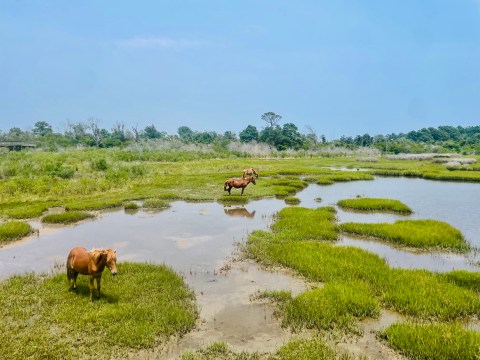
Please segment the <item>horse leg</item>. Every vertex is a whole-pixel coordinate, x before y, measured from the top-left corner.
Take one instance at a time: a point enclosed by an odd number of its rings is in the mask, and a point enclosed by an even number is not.
[[[78,275],[78,273],[75,273],[73,277],[73,289],[76,289],[77,287],[76,283]]]
[[[94,285],[94,281],[95,279],[93,275],[91,275],[90,278],[90,302],[93,303],[93,299]]]
[[[241,195],[243,195],[243,194],[245,187],[242,187]]]
[[[229,194],[230,195],[232,194],[230,193],[232,188],[232,186],[229,186],[229,188],[227,190]]]
[[[99,300],[100,298],[100,288],[101,276],[100,276],[96,278],[97,285],[98,295]]]

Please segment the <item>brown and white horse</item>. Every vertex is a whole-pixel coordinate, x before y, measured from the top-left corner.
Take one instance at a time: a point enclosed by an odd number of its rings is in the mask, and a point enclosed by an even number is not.
[[[76,289],[76,281],[78,274],[86,275],[90,275],[90,302],[93,302],[94,281],[96,280],[98,294],[98,298],[100,298],[100,288],[101,276],[106,265],[114,276],[117,272],[116,263],[116,251],[112,249],[92,249],[89,253],[84,247],[75,247],[70,252],[67,259],[67,276],[70,284],[73,279],[73,282],[70,287],[70,289]]]
[[[242,196],[246,186],[250,183],[256,184],[255,178],[252,176],[253,177],[243,178],[232,178],[227,180],[224,185],[224,191],[228,191],[229,195],[232,188],[232,187],[236,188],[240,188],[242,189],[241,194]]]
[[[253,168],[248,168],[243,170],[243,174],[242,177],[245,178],[247,176],[252,176],[254,175],[257,179],[259,175],[258,174]]]

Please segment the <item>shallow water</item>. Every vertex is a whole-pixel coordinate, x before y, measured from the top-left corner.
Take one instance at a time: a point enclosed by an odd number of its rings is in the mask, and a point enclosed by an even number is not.
[[[305,290],[305,284],[299,279],[287,274],[268,272],[251,263],[234,263],[230,261],[237,249],[236,244],[244,242],[251,231],[258,229],[268,229],[274,214],[286,206],[283,200],[264,199],[241,206],[224,206],[218,203],[188,203],[181,201],[173,202],[170,208],[160,211],[140,211],[126,212],[120,209],[100,212],[97,218],[71,226],[44,226],[38,221],[30,222],[39,230],[38,234],[0,248],[0,280],[16,273],[62,271],[69,250],[75,246],[116,248],[119,261],[131,261],[164,263],[183,275],[186,281],[195,291],[200,311],[200,327],[166,348],[139,353],[133,358],[171,358],[186,349],[196,349],[218,340],[225,341],[235,349],[244,350],[271,351],[290,338],[291,334],[280,327],[269,306],[250,301],[250,295],[258,290],[271,289],[292,290],[294,294]],[[314,208],[336,204],[338,200],[360,196],[398,199],[412,208],[414,213],[408,216],[389,214],[370,214],[337,210],[338,221],[377,222],[391,222],[401,219],[434,219],[446,221],[460,230],[471,244],[480,247],[480,184],[452,183],[400,178],[378,178],[373,181],[344,182],[328,186],[311,185],[296,195],[301,201],[300,206]],[[457,269],[480,270],[474,263],[476,254],[465,256],[456,254],[411,252],[380,242],[343,237],[338,241],[337,246],[356,246],[381,255],[392,267],[423,268],[438,271]],[[372,346],[375,337],[366,336],[357,343],[359,352]],[[388,349],[379,351],[380,359]],[[323,202],[314,201],[320,197]]]
[[[39,234],[0,248],[0,278],[30,271],[48,271],[56,264],[63,264],[70,249],[75,246],[116,248],[120,261],[145,261],[166,264],[183,273],[203,273],[213,277],[215,272],[232,253],[236,243],[245,241],[250,232],[257,229],[267,229],[272,220],[272,215],[286,206],[283,200],[265,199],[252,202],[244,206],[224,206],[218,203],[188,203],[181,201],[173,202],[169,209],[155,212],[146,211],[126,212],[119,210],[100,212],[98,217],[73,226],[44,226],[38,222],[32,222],[33,226],[39,229]],[[391,214],[348,212],[337,208],[339,222],[353,221],[360,222],[393,222],[400,219],[433,219],[445,221],[460,230],[472,245],[480,248],[480,184],[444,182],[402,178],[378,178],[372,181],[356,181],[339,183],[327,186],[311,185],[296,195],[301,201],[300,206],[315,208],[319,206],[335,205],[338,200],[359,196],[366,197],[381,197],[397,199],[411,207],[414,213],[408,216]],[[439,253],[418,253],[406,251],[380,242],[342,237],[338,244],[360,247],[379,254],[395,267],[420,268],[442,271],[454,269],[476,269],[472,262],[478,261],[476,253],[467,256]],[[315,199],[319,197],[323,200],[320,204]]]

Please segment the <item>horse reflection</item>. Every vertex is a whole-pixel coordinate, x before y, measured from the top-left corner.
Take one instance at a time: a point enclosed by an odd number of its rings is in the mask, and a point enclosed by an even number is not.
[[[246,208],[242,207],[237,207],[235,208],[224,208],[224,211],[226,215],[237,217],[254,218],[255,214],[256,211],[254,210],[251,212],[249,212]]]

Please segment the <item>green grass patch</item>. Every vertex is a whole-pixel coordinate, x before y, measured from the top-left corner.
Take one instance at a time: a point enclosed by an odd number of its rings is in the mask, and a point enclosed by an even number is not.
[[[445,280],[433,273],[425,270],[415,270],[391,269],[388,274],[388,281],[383,288],[384,293],[382,299],[383,304],[404,314],[418,318],[432,320],[449,321],[461,318],[466,318],[478,314],[480,310],[480,299],[474,291],[461,287]]]
[[[78,199],[74,201],[68,202],[65,207],[67,211],[68,210],[99,210],[118,207],[121,207],[123,203],[123,200],[118,198],[109,199],[107,198],[96,198],[94,199]]]
[[[226,195],[219,198],[218,202],[222,203],[223,204],[245,204],[249,202],[249,198],[248,196],[232,195]]]
[[[391,199],[373,198],[357,198],[355,199],[346,199],[338,201],[338,206],[345,209],[349,209],[365,211],[383,211],[399,213],[404,214],[409,214],[413,212],[409,207],[398,200]]]
[[[139,208],[139,205],[137,203],[133,202],[126,202],[128,203],[124,203],[124,206],[123,204],[125,210],[135,210]]]
[[[162,199],[148,199],[143,202],[142,207],[148,209],[165,209],[170,207],[170,204],[166,201]]]
[[[300,275],[313,282],[321,282],[340,286],[347,295],[347,290],[358,291],[365,298],[369,297],[383,306],[413,317],[426,320],[449,321],[475,316],[480,310],[480,299],[477,292],[478,278],[475,274],[467,275],[461,272],[454,272],[446,274],[436,274],[428,271],[414,270],[392,269],[377,255],[355,247],[334,246],[329,243],[314,241],[315,237],[310,229],[312,219],[303,223],[302,219],[312,216],[309,212],[322,211],[322,208],[316,210],[297,208],[285,208],[279,213],[277,221],[272,225],[272,231],[255,231],[250,234],[245,251],[248,256],[268,266],[280,266],[292,269]],[[345,314],[345,320],[339,324],[347,324],[358,316],[354,309],[349,309],[350,313],[344,311],[340,301],[331,301],[332,313]],[[329,306],[314,310],[319,313],[304,315],[302,319],[313,318],[314,314],[319,319],[329,318],[321,312]],[[307,300],[310,295],[318,302],[322,292],[304,296]],[[328,322],[317,321],[319,327],[327,327]],[[340,284],[349,284],[349,290]],[[286,318],[284,306],[281,315]],[[330,216],[330,221],[333,225],[334,217]],[[313,308],[313,305],[309,305],[305,308]]]
[[[328,240],[332,241],[337,239],[337,229],[333,221],[335,218],[335,209],[331,207],[323,207],[315,209],[311,209],[299,207],[289,207],[281,210],[277,215],[277,220],[272,226],[272,230],[276,235],[277,239],[308,240]]]
[[[67,359],[92,358],[102,354],[101,358],[127,358],[127,354],[142,348],[150,348],[174,335],[184,334],[193,328],[197,315],[193,292],[187,288],[182,279],[170,269],[162,265],[130,263],[119,263],[117,277],[108,276],[106,271],[102,278],[102,297],[89,304],[89,277],[80,275],[77,282],[78,287],[76,291],[69,291],[65,273],[50,277],[37,276],[33,274],[12,277],[0,284],[0,308],[2,312],[0,319],[0,340],[2,344],[2,359],[34,359],[57,358]]]
[[[282,316],[284,325],[289,326],[295,330],[299,330],[305,327],[310,329],[327,330],[335,328],[339,328],[354,331],[359,331],[355,327],[357,320],[367,317],[377,317],[380,312],[380,307],[378,301],[373,297],[369,287],[362,283],[362,282],[331,283],[327,283],[323,288],[311,290],[299,295],[283,306]]]
[[[302,339],[292,340],[281,346],[276,352],[268,354],[263,354],[256,352],[245,352],[247,351],[236,352],[232,350],[223,342],[215,342],[203,349],[195,351],[187,351],[182,354],[182,360],[275,360],[343,360],[356,359],[348,353],[342,353],[335,350],[322,339],[318,337],[308,339]]]
[[[19,203],[5,204],[0,207],[0,214],[4,215],[11,219],[24,219],[37,218],[41,216],[49,207],[55,206],[55,202],[27,202],[25,203]]]
[[[430,324],[422,325],[416,324],[404,323],[402,324],[394,324],[390,326],[383,332],[382,336],[390,346],[398,350],[410,359],[441,360],[473,360],[479,358],[480,350],[480,335],[477,331],[466,330],[456,324]]]
[[[61,224],[69,224],[74,223],[90,218],[94,218],[95,215],[81,211],[64,211],[66,212],[55,214],[48,214],[42,218],[42,223]]]
[[[346,223],[340,224],[340,230],[346,233],[376,238],[402,245],[416,248],[429,249],[438,249],[465,252],[469,250],[470,246],[465,240],[461,232],[447,223],[441,221],[431,220],[400,220],[392,224],[388,223],[365,224],[363,223]]]
[[[10,242],[21,238],[28,235],[33,232],[32,228],[28,223],[21,221],[10,221],[0,225],[0,244]]]
[[[284,200],[286,204],[292,205],[296,205],[300,204],[301,200],[299,198],[290,196],[284,199]]]
[[[478,293],[480,292],[480,273],[476,272],[471,272],[463,270],[456,270],[443,274],[439,274],[439,276],[452,283],[458,286],[465,288],[470,289]]]
[[[309,360],[313,359],[324,360],[336,360],[341,359],[346,360],[354,358],[346,354],[339,353],[330,347],[326,342],[319,338],[314,338],[312,339],[305,339],[293,340],[281,346],[271,360]]]

